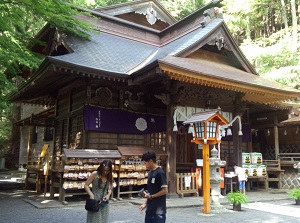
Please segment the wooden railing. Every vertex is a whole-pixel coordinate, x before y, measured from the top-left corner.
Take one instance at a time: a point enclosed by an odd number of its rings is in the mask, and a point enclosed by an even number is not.
[[[176,181],[177,189],[177,193],[180,197],[184,197],[185,194],[193,194],[194,196],[198,196],[198,186],[197,182],[198,176],[196,173],[177,173],[176,176],[177,180]]]
[[[268,178],[267,177],[268,183],[272,182],[276,182],[277,184],[277,186],[280,190],[282,187],[282,181],[284,172],[285,171],[281,169],[281,161],[279,160],[263,160],[263,164],[266,165],[266,169]],[[268,186],[269,188],[269,185]]]
[[[281,160],[281,165],[284,166],[291,166],[295,164],[296,163],[300,162],[300,153],[280,153],[279,156],[280,162]]]

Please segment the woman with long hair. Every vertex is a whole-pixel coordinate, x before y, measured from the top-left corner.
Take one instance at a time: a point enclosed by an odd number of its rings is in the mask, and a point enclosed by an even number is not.
[[[97,169],[97,171],[93,171],[87,180],[84,187],[85,190],[88,194],[91,199],[95,199],[101,201],[99,202],[108,201],[111,195],[112,191],[112,185],[113,181],[112,172],[112,162],[109,160],[105,160],[100,163],[100,165]],[[109,204],[105,206],[100,206],[100,208],[98,212],[92,212],[88,211],[87,216],[87,223],[108,223],[109,215]],[[88,186],[92,183],[92,189]]]

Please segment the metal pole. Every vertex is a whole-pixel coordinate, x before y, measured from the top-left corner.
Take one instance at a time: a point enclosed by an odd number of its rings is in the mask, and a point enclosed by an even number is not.
[[[210,212],[210,173],[209,154],[209,146],[208,144],[204,144],[203,147],[202,156],[203,154],[203,198],[204,206],[202,212],[206,214],[209,214]]]

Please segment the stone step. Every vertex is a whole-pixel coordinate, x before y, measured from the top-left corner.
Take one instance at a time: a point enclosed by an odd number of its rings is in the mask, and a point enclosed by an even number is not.
[[[4,173],[0,172],[0,180],[6,180],[11,179],[11,174],[9,173]]]
[[[4,181],[0,181],[0,190],[4,190],[19,189],[24,188],[25,184],[24,183],[9,181],[2,180]]]
[[[11,178],[17,178],[26,179],[26,172],[20,171],[18,172],[12,172],[11,174]]]
[[[19,188],[23,187],[25,182],[26,176],[26,172],[18,171],[8,171],[4,172],[0,172],[0,189],[10,189]]]

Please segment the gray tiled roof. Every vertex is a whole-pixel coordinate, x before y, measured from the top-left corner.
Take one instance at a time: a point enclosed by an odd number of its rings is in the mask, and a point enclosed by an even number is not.
[[[60,56],[55,56],[51,57],[51,58],[68,63],[90,68],[117,73],[121,73],[125,74],[132,69],[142,62],[151,55],[153,51],[156,51],[157,47],[134,41],[124,38],[119,37],[105,33],[101,33],[97,34],[93,33],[92,32],[90,40],[85,40],[70,36],[66,37],[66,41],[69,46],[75,52]]]
[[[66,41],[69,46],[75,52],[60,56],[53,56],[51,58],[68,63],[91,68],[101,71],[105,71],[122,74],[130,74],[130,71],[141,64],[143,64],[139,69],[170,54],[173,55],[187,48],[195,43],[208,34],[223,21],[219,19],[215,19],[204,28],[200,28],[177,39],[170,43],[159,48],[155,46],[143,43],[125,38],[102,32],[98,33],[91,33],[91,37],[90,40],[84,40],[71,36],[66,37]],[[155,55],[152,58],[151,55]]]
[[[188,48],[201,40],[207,35],[211,33],[211,31],[221,24],[223,20],[221,19],[216,19],[211,22],[207,24],[204,28],[197,29],[188,35],[184,36],[186,37],[181,38],[180,43],[181,45],[176,47],[173,52],[169,53],[172,55],[174,55]]]
[[[201,42],[202,39],[211,33],[212,30],[221,24],[223,20],[219,19],[215,19],[206,26],[207,27],[197,29],[183,36],[160,48],[159,52],[157,54],[150,63],[154,60],[162,59],[168,55],[174,55],[188,48],[193,45],[197,42]]]

